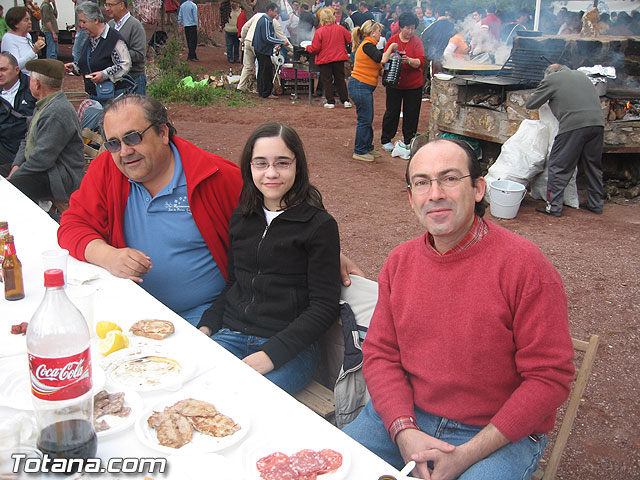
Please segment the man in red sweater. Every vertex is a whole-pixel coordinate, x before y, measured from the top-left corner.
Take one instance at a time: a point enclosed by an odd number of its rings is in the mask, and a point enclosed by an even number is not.
[[[406,176],[411,207],[427,233],[396,248],[389,256],[379,276],[379,298],[364,345],[364,375],[372,400],[344,431],[397,468],[414,459],[418,463],[414,472],[423,479],[527,479],[533,474],[546,445],[546,433],[553,428],[557,408],[567,399],[574,373],[572,341],[569,334],[566,296],[558,273],[535,245],[483,218],[485,183],[474,151],[464,142],[440,139],[419,147],[408,164]]]

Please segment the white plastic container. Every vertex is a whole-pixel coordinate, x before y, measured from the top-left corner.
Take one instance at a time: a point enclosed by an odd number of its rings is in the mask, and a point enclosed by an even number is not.
[[[516,217],[520,204],[526,193],[526,187],[519,183],[508,180],[498,180],[490,183],[490,209],[492,216],[505,219],[512,219]]]

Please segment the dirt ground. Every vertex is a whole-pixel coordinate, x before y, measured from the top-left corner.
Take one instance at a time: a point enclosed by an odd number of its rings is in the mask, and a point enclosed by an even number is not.
[[[573,337],[586,340],[593,334],[600,335],[600,345],[594,367],[560,466],[558,479],[640,479],[640,309],[640,202],[606,203],[603,215],[566,208],[561,218],[546,217],[533,211],[540,203],[527,197],[514,220],[495,219],[488,213],[487,218],[537,244],[561,274],[568,295],[570,327]],[[326,207],[339,223],[343,251],[357,263],[369,278],[376,279],[386,257],[394,247],[424,232],[411,213],[403,179],[406,162],[386,153],[372,165],[352,159],[356,117],[355,107],[348,111],[337,105],[335,110],[325,110],[317,97],[309,107],[305,95],[296,100],[286,95],[276,100],[261,100],[250,107],[193,107],[186,105],[169,105],[169,116],[181,136],[202,148],[237,162],[246,139],[254,128],[266,121],[277,120],[291,124],[303,139],[309,160],[312,181],[322,192]],[[194,68],[203,68],[206,73],[229,70],[223,48],[198,46],[198,55],[201,60]],[[374,135],[378,144],[384,107],[384,89],[379,86],[375,93]],[[423,102],[419,130],[426,133],[429,119],[429,102]],[[65,90],[82,90],[79,78],[66,77]],[[69,58],[68,46],[61,46],[61,55],[65,61]],[[239,73],[240,65],[233,64],[234,73]]]

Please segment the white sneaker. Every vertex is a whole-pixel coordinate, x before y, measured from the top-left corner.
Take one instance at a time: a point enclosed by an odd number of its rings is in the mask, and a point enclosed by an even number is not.
[[[334,109],[335,108],[335,104],[327,103],[325,103],[324,106],[324,108],[330,109]]]
[[[345,109],[352,108],[352,103],[348,101],[345,101],[343,104],[343,105]]]
[[[395,145],[391,154],[392,157],[399,157],[405,160],[409,160],[410,156],[410,148],[405,144],[401,141],[397,141]]]
[[[388,152],[392,152],[394,149],[394,145],[392,142],[388,142],[384,144],[382,144],[383,149]]]

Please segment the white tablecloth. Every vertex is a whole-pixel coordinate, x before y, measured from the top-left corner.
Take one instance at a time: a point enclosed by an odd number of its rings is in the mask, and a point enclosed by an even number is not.
[[[345,454],[348,471],[339,471],[326,480],[351,479],[374,480],[384,474],[398,475],[397,471],[230,354],[132,282],[114,277],[103,269],[69,258],[68,278],[86,278],[99,275],[91,284],[99,288],[94,311],[95,321],[108,320],[116,322],[126,331],[136,321],[145,318],[159,318],[173,321],[176,333],[162,341],[160,345],[191,359],[196,365],[195,377],[176,391],[141,392],[145,410],[168,397],[184,392],[197,392],[222,402],[232,399],[234,406],[248,418],[250,423],[246,436],[239,443],[218,452],[223,458],[206,459],[205,455],[189,461],[194,479],[204,474],[213,479],[239,479],[252,478],[248,473],[256,452],[266,446],[269,451],[282,450],[290,454],[301,448],[333,448]],[[57,247],[56,233],[57,223],[0,176],[0,220],[8,221],[11,234],[15,237],[17,254],[22,263],[26,297],[22,300],[10,302],[0,297],[0,364],[26,352],[25,337],[10,335],[10,325],[29,320],[44,295],[41,251]],[[142,444],[136,435],[134,427],[99,441],[98,454],[103,461],[113,457],[160,457],[167,456]],[[0,381],[0,417],[12,416],[18,411],[1,404],[2,396],[8,394]],[[172,478],[189,478],[182,462],[179,467],[169,471]],[[100,363],[100,355],[94,355],[93,363]],[[97,478],[111,478],[107,475]]]

